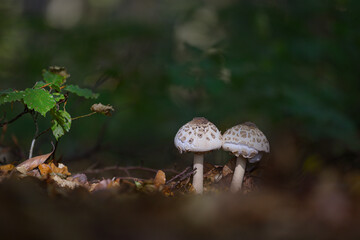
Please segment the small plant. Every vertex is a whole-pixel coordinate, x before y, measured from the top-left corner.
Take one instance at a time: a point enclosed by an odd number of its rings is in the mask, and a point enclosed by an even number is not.
[[[106,106],[100,105],[106,108],[106,112],[97,111],[92,109],[92,113],[82,116],[74,118],[66,111],[66,107],[68,100],[70,94],[74,94],[87,99],[96,99],[99,95],[88,89],[82,88],[76,85],[67,84],[67,81],[70,75],[66,72],[65,68],[59,67],[51,67],[47,70],[43,70],[43,81],[36,82],[34,86],[21,91],[9,89],[0,92],[0,105],[7,103],[21,102],[24,106],[24,110],[12,119],[8,121],[0,123],[0,128],[15,121],[26,114],[30,114],[33,118],[36,130],[31,146],[30,151],[29,158],[31,158],[36,139],[45,133],[51,130],[56,140],[57,141],[70,130],[72,121],[79,118],[86,117],[99,112],[107,115],[114,110],[111,106]],[[50,116],[51,122],[51,127],[39,133],[39,129],[37,121],[39,115],[45,117],[49,112]]]

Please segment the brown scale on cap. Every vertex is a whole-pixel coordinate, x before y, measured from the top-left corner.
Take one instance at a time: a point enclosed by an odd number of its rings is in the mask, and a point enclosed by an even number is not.
[[[193,118],[193,120],[188,123],[191,124],[198,125],[202,124],[206,124],[210,122],[205,118],[201,117],[195,117],[197,118]]]
[[[240,124],[229,129],[225,132],[223,136],[224,140],[224,143],[241,144],[254,148],[259,151],[269,152],[270,150],[268,141],[265,136],[257,127],[254,123],[250,122],[246,122],[242,124]]]

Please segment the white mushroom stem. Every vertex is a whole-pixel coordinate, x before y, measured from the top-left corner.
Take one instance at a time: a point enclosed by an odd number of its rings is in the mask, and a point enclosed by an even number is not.
[[[245,171],[247,158],[246,159],[241,156],[240,156],[238,157],[237,158],[236,165],[233,177],[230,188],[231,192],[235,193],[239,191],[241,188]]]
[[[193,166],[196,171],[193,177],[193,186],[197,194],[202,194],[203,192],[203,164],[204,154],[200,153],[195,153],[194,156],[194,164]]]

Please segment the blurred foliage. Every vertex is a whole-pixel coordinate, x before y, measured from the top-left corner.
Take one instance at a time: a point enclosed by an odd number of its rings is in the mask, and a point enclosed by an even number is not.
[[[101,143],[99,159],[126,164],[137,164],[144,160],[149,165],[171,165],[173,160],[185,157],[177,154],[173,145],[173,137],[180,126],[196,116],[205,116],[224,132],[229,127],[248,120],[256,123],[268,137],[270,144],[288,133],[295,139],[295,147],[302,158],[311,166],[309,155],[318,154],[327,161],[339,160],[359,166],[359,113],[360,101],[357,95],[360,88],[358,63],[360,46],[359,18],[360,2],[355,0],[311,1],[182,1],[168,0],[132,1],[126,0],[88,1],[81,0],[19,1],[3,0],[0,5],[0,89],[24,89],[40,79],[38,72],[50,65],[65,66],[71,74],[72,81],[101,93],[100,102],[112,104],[117,112],[109,119],[97,117],[75,124],[74,131],[60,142],[61,152],[70,160],[81,158],[81,153]],[[9,126],[9,131],[18,137],[23,148],[27,150],[33,131],[30,117]],[[68,107],[70,111],[81,115],[88,112],[91,104],[80,99]],[[16,105],[11,108],[0,108],[9,116],[19,110]],[[228,158],[223,154],[215,161],[223,161]],[[276,146],[289,146],[275,143],[275,151],[283,151]],[[48,139],[44,139],[43,144],[49,149]]]

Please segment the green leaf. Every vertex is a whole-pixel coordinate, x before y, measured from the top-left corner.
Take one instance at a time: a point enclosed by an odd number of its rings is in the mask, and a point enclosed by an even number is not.
[[[96,98],[100,95],[93,93],[90,89],[80,88],[79,86],[75,85],[68,85],[63,89],[65,90],[78,95],[79,96],[87,98],[87,99],[92,98]]]
[[[53,93],[53,97],[56,102],[60,101],[61,100],[65,99],[65,96],[63,94],[59,93]]]
[[[0,105],[4,103],[17,101],[21,101],[22,100],[24,96],[24,92],[22,91],[18,91],[20,92],[10,92],[6,94],[4,94],[0,96]]]
[[[65,77],[55,73],[51,72],[47,70],[44,70],[43,73],[43,78],[46,83],[51,83],[50,86],[52,88],[58,91],[60,91],[60,87],[64,82],[66,78]]]
[[[65,111],[61,110],[56,111],[54,108],[51,112],[52,118],[53,118],[51,127],[53,134],[57,141],[60,137],[62,137],[67,131],[68,133],[71,127],[71,117],[69,113]]]
[[[38,112],[42,115],[45,116],[48,111],[54,107],[56,103],[53,97],[50,93],[43,89],[29,89],[29,88],[24,91],[24,99],[23,97],[24,102],[30,110],[31,109],[32,109]]]

